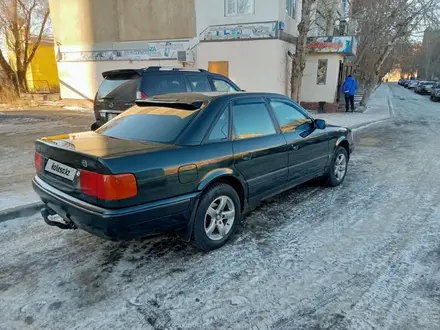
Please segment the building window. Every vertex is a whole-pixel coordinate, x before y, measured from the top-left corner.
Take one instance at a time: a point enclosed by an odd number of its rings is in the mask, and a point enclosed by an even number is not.
[[[287,15],[294,19],[296,18],[296,0],[286,0],[286,11]]]
[[[325,85],[326,83],[327,74],[328,60],[326,59],[324,60],[318,60],[317,80],[317,84],[320,85]]]
[[[342,15],[345,16],[347,14],[348,10],[348,0],[341,0]]]
[[[319,10],[317,10],[316,13],[316,18],[315,23],[317,26],[319,31],[318,35],[325,35],[326,19],[323,13]]]
[[[254,14],[255,10],[255,0],[225,0],[225,16],[232,16],[249,15]]]

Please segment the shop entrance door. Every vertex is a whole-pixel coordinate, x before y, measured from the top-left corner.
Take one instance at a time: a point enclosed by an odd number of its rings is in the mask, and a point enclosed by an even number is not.
[[[226,76],[224,77],[229,77],[229,62],[227,61],[209,61],[208,64],[208,71],[214,73],[220,74]]]

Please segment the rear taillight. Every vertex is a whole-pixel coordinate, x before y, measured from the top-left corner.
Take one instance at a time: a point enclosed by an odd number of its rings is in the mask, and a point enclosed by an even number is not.
[[[143,100],[148,98],[147,94],[142,91],[137,91],[136,94],[136,99],[139,100]]]
[[[35,152],[34,160],[35,168],[37,173],[41,173],[43,170],[43,158],[39,153]]]
[[[138,191],[137,188],[137,184],[134,174],[105,175],[89,171],[81,170],[80,173],[80,188],[82,193],[91,196],[104,200],[121,200],[136,196]]]

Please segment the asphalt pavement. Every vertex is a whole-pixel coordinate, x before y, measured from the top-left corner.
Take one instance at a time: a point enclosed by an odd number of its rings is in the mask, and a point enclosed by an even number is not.
[[[304,185],[274,198],[246,216],[233,240],[223,248],[209,253],[203,253],[170,235],[119,243],[107,242],[81,231],[62,231],[45,225],[38,215],[0,223],[0,329],[316,329],[440,329],[440,136],[440,103],[432,103],[426,98],[393,84],[391,88],[395,119],[361,131],[356,135],[357,147],[350,164],[346,181],[338,188],[325,188],[316,183]]]

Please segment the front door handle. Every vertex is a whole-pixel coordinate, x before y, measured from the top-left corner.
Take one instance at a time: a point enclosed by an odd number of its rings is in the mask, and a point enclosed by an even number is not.
[[[252,154],[246,154],[242,156],[243,161],[250,161],[252,158]]]
[[[300,149],[299,145],[294,145],[292,144],[291,146],[292,150],[296,151]]]

